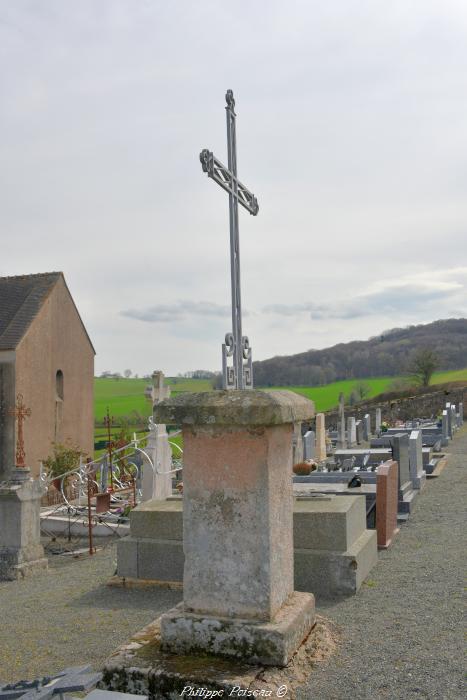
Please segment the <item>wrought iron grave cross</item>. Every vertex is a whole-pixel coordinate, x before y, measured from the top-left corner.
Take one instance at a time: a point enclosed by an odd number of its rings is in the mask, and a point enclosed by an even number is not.
[[[240,272],[239,232],[238,217],[238,207],[239,203],[254,216],[258,214],[259,207],[256,197],[237,179],[236,124],[235,102],[232,90],[228,90],[226,94],[227,141],[228,151],[228,167],[224,166],[214,155],[211,151],[205,149],[200,153],[201,168],[229,194],[229,213],[231,264],[232,331],[226,334],[222,349],[223,389],[253,389],[252,358],[252,353],[248,338],[242,335]],[[228,357],[232,357],[232,366],[228,362]]]
[[[23,423],[25,418],[31,416],[31,409],[26,407],[23,402],[23,395],[18,393],[16,407],[9,409],[8,413],[16,419],[18,425],[16,447],[16,468],[25,468],[25,451],[24,446]]]

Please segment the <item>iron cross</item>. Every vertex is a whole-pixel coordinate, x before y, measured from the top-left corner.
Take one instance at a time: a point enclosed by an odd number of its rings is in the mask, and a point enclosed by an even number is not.
[[[224,166],[214,155],[211,151],[205,149],[201,152],[200,157],[203,171],[220,185],[229,195],[230,252],[231,256],[232,332],[226,334],[222,350],[223,389],[253,389],[252,353],[248,338],[242,334],[241,294],[240,281],[240,264],[238,207],[239,203],[254,216],[258,214],[259,207],[256,197],[237,179],[236,124],[235,102],[232,90],[228,90],[226,94],[227,141],[228,151],[228,167]],[[232,366],[228,362],[228,357],[232,357]]]
[[[18,426],[16,448],[16,468],[25,468],[25,451],[24,447],[23,424],[25,418],[31,416],[31,409],[26,407],[23,402],[23,395],[18,393],[16,406],[8,411],[9,415],[13,416],[17,421]]]

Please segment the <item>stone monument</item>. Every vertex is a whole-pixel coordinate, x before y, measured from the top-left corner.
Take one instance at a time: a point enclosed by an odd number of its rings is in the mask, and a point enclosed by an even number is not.
[[[326,459],[326,441],[325,420],[325,416],[322,412],[316,415],[316,443],[315,458],[318,462]]]
[[[338,424],[337,445],[337,449],[345,449],[347,445],[346,444],[346,436],[345,413],[345,398],[343,393],[341,392],[339,396],[339,411]]]
[[[314,598],[311,594],[293,592],[293,497],[290,474],[292,469],[292,435],[294,422],[311,419],[314,405],[303,397],[288,391],[268,392],[250,390],[181,395],[156,406],[154,415],[162,422],[182,425],[184,444],[184,551],[185,555],[183,604],[161,617],[161,639],[163,649],[180,654],[199,652],[237,658],[250,663],[284,666],[309,632],[314,621]]]
[[[23,421],[32,414],[23,404],[23,398],[19,393],[15,407],[6,411],[12,419],[9,423],[12,431],[17,424],[16,439],[16,468],[0,475],[0,580],[16,580],[24,577],[37,569],[47,569],[47,560],[44,556],[44,551],[40,541],[40,502],[43,492],[41,482],[30,477],[30,470],[26,467],[23,432]]]
[[[347,422],[347,447],[352,448],[356,446],[357,442],[356,420],[355,417],[348,417]]]

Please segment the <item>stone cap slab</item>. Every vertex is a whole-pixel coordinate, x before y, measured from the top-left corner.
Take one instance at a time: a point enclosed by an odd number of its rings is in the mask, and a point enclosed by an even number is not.
[[[154,418],[157,423],[207,426],[269,426],[293,423],[311,419],[314,415],[314,406],[313,402],[291,391],[231,390],[233,391],[213,391],[201,393],[184,393],[168,399],[154,406]]]

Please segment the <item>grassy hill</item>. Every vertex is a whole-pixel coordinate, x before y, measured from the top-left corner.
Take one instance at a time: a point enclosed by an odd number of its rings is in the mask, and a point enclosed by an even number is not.
[[[253,363],[255,383],[262,386],[325,386],[332,382],[357,378],[367,381],[367,377],[397,377],[407,373],[417,351],[431,349],[439,358],[439,371],[459,370],[467,366],[467,319],[459,318],[435,321],[431,323],[389,330],[365,341],[354,341],[319,350],[312,350],[289,356],[279,356]]]

